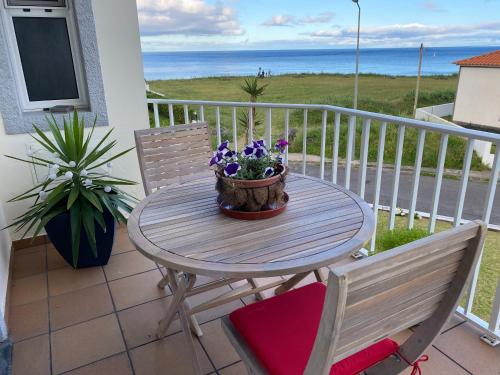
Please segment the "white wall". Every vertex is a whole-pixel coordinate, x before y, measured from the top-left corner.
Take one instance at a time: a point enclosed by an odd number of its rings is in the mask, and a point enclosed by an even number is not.
[[[454,112],[453,120],[465,123],[500,128],[500,68],[461,67]]]
[[[10,259],[11,246],[11,242],[10,237],[8,231],[0,231],[0,343],[6,338],[6,332],[5,325],[3,320],[6,302],[9,263]],[[6,224],[5,216],[4,216],[2,203],[0,201],[0,228],[4,227]]]
[[[98,43],[105,93],[110,125],[115,128],[114,138],[118,140],[117,151],[134,146],[133,130],[149,127],[146,101],[136,4],[135,0],[92,0],[96,25]],[[24,156],[25,144],[31,142],[29,135],[6,135],[0,115],[0,206],[2,203],[7,223],[27,209],[28,204],[18,203],[5,203],[9,198],[32,187],[33,181],[30,167],[3,157],[4,154]],[[140,172],[135,151],[131,151],[128,155],[113,163],[113,175],[140,181]],[[5,292],[5,285],[1,283],[7,277],[8,253],[11,241],[5,233],[0,233],[0,245],[7,248],[1,248],[0,261],[0,303]],[[131,192],[137,195],[142,194],[142,186],[133,187]],[[105,127],[97,129],[97,137],[101,136],[110,128]],[[19,235],[11,231],[12,240],[18,239]],[[3,244],[1,236],[5,236],[7,245]]]

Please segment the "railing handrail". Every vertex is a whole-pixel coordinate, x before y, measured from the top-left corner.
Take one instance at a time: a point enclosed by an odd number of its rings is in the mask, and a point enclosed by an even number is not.
[[[150,104],[196,105],[203,106],[217,106],[232,107],[255,108],[297,109],[303,109],[335,112],[355,117],[361,117],[399,125],[403,125],[462,137],[496,143],[500,143],[500,134],[492,133],[478,130],[459,127],[451,127],[441,124],[403,117],[372,112],[322,104],[302,104],[250,102],[215,101],[193,100],[163,99],[149,99],[146,101]]]

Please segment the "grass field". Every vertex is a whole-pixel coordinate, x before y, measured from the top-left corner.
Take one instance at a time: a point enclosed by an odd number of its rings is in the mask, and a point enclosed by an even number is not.
[[[350,75],[305,74],[303,75],[286,75],[263,79],[261,82],[268,85],[261,101],[275,103],[293,103],[328,104],[346,107],[352,106],[354,76]],[[416,77],[398,77],[374,75],[361,75],[359,85],[359,94],[358,108],[369,111],[408,117],[412,115]],[[239,88],[245,78],[239,77],[218,77],[184,80],[150,81],[151,89],[164,94],[168,98],[173,99],[227,101],[248,101],[248,96]],[[458,76],[435,76],[422,78],[419,106],[425,106],[453,102]],[[317,111],[309,111],[308,117],[307,146],[307,154],[320,155],[321,113]],[[450,137],[446,162],[446,168],[461,169],[465,150],[465,140],[457,137]],[[292,111],[290,118],[291,152],[302,152],[303,111]],[[437,158],[440,138],[439,134],[427,133],[423,162],[423,167],[435,167]],[[413,129],[406,129],[403,160],[403,165],[413,165],[416,151],[417,131]],[[397,129],[394,125],[387,128],[385,159],[387,163],[394,162],[396,146]],[[272,114],[273,138],[283,136],[284,122],[284,111],[274,110]],[[231,109],[221,109],[221,119],[223,138],[232,139],[231,120]],[[375,122],[371,128],[370,134],[369,161],[376,161],[377,145],[379,124]],[[347,141],[347,118],[343,118],[340,139],[340,157],[345,157]],[[327,157],[331,157],[332,153],[333,115],[328,118]],[[161,125],[168,125],[168,110],[161,107]],[[474,156],[471,167],[476,170],[486,169],[480,162],[478,157]],[[361,124],[357,123],[356,152],[359,156]],[[215,111],[207,109],[206,118],[213,126],[215,122]],[[176,122],[184,122],[182,107],[176,107]],[[257,110],[257,117],[263,124],[264,112]],[[239,130],[240,145],[243,140],[244,130],[241,126]],[[261,137],[265,132],[261,124],[256,130]],[[190,108],[191,113],[200,109]],[[240,110],[239,117],[244,111]]]

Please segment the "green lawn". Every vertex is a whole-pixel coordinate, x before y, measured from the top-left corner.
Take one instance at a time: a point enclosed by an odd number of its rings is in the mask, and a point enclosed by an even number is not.
[[[352,105],[353,75],[329,75],[325,74],[311,75],[302,74],[278,76],[261,80],[262,84],[269,84],[261,101],[279,103],[295,103],[328,104],[348,107]],[[415,77],[398,77],[374,75],[361,75],[359,86],[359,109],[407,117],[411,117],[414,97]],[[248,101],[247,97],[239,87],[245,78],[237,77],[220,77],[183,80],[173,80],[151,81],[150,85],[153,90],[163,93],[167,98],[176,99],[227,101]],[[423,106],[453,102],[457,82],[457,76],[437,76],[422,78],[419,106]],[[309,111],[309,117],[307,150],[308,154],[320,155],[321,113],[317,111]],[[461,169],[465,150],[465,140],[455,137],[450,137],[446,162],[446,168]],[[302,111],[292,111],[290,118],[291,152],[302,152],[302,131],[303,115]],[[439,134],[427,133],[423,162],[423,167],[435,167],[437,158],[440,138]],[[407,128],[404,147],[403,165],[413,165],[416,151],[417,130]],[[385,159],[387,163],[394,162],[396,145],[397,129],[394,125],[387,128]],[[274,110],[272,114],[273,138],[283,136],[284,122],[284,111]],[[221,109],[221,118],[223,138],[232,139],[231,120],[231,109]],[[370,134],[369,161],[376,161],[378,133],[379,124],[375,122],[371,128]],[[340,140],[340,157],[345,157],[347,140],[347,119],[343,117]],[[332,156],[333,115],[329,115],[328,123],[327,158]],[[168,125],[168,110],[161,107],[161,125]],[[486,169],[481,164],[478,157],[474,156],[471,168],[477,170]],[[357,123],[356,152],[359,156],[361,123]],[[184,122],[182,107],[176,106],[176,122]],[[215,122],[215,114],[213,110],[207,109],[206,118],[213,126]],[[263,122],[265,113],[258,109],[258,118]],[[264,135],[263,124],[256,129],[259,135]],[[244,130],[240,127],[239,132],[242,142]],[[200,108],[190,108],[191,113]],[[238,116],[244,111],[240,109]]]
[[[476,292],[473,309],[473,313],[487,321],[489,320],[496,288],[498,280],[500,276],[500,241],[500,232],[489,231],[486,238],[485,247],[481,265],[481,269]],[[388,222],[389,214],[380,210],[377,228],[377,238],[376,249],[382,248],[382,243],[384,235],[388,230]],[[398,230],[403,230],[407,227],[408,217],[396,217],[396,236]],[[427,219],[415,220],[415,228],[421,229],[426,231],[429,223]],[[453,224],[446,222],[438,221],[436,227],[436,232],[438,232],[451,228]]]

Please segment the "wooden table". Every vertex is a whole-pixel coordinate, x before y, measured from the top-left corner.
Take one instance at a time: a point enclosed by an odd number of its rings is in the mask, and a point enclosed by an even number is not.
[[[276,292],[281,293],[291,288],[311,272],[332,264],[359,250],[370,239],[374,229],[374,221],[372,212],[368,205],[356,195],[336,185],[311,177],[289,174],[286,190],[290,197],[290,201],[285,212],[278,217],[257,221],[242,221],[226,217],[219,212],[216,202],[215,177],[205,178],[159,190],[145,198],[133,211],[128,222],[129,237],[143,255],[166,267],[168,273],[158,286],[163,288],[169,283],[174,295],[165,317],[159,324],[158,336],[162,336],[178,311],[189,344],[194,351],[192,337],[189,333],[189,326],[198,335],[202,334],[193,314],[268,289],[279,286]],[[186,297],[245,279],[249,280],[248,284],[193,308],[186,302]],[[296,275],[285,281],[280,279],[263,285],[257,285],[252,278],[292,275]],[[204,275],[216,279],[212,282],[195,288],[196,275]],[[199,372],[199,366],[195,363],[195,372]]]

